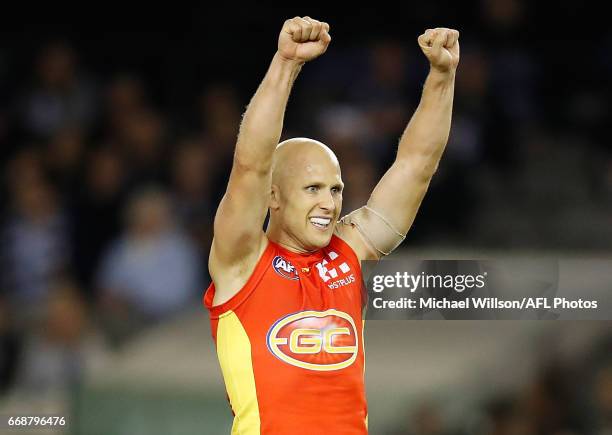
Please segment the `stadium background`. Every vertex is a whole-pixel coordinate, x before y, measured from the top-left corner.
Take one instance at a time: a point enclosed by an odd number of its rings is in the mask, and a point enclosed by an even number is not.
[[[461,60],[458,72],[452,133],[445,155],[400,256],[428,258],[547,255],[556,258],[611,258],[612,152],[609,141],[612,61],[612,34],[592,10],[571,1],[535,4],[517,0],[491,0],[478,2],[427,2],[402,9],[392,5],[368,9],[320,7],[272,9],[252,6],[210,10],[205,7],[90,5],[64,9],[54,5],[6,14],[8,22],[0,42],[0,158],[2,177],[0,268],[0,414],[59,413],[69,414],[74,434],[228,433],[230,419],[205,312],[199,306],[199,296],[208,283],[205,266],[215,205],[223,192],[240,117],[275,51],[277,35],[285,18],[305,14],[330,22],[333,41],[326,55],[304,67],[289,102],[283,137],[308,136],[329,144],[340,157],[345,184],[345,211],[359,206],[393,157],[397,141],[418,101],[427,66],[415,39],[426,27],[454,27],[461,31]],[[371,322],[366,330],[371,431],[376,434],[604,434],[612,428],[612,339],[609,322]],[[599,285],[596,276],[579,277],[582,285]]]

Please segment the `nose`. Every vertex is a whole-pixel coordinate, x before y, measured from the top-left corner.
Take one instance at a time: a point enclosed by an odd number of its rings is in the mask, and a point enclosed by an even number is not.
[[[324,194],[319,203],[319,207],[323,210],[328,211],[332,213],[335,211],[336,205],[333,196],[331,192],[329,192]]]

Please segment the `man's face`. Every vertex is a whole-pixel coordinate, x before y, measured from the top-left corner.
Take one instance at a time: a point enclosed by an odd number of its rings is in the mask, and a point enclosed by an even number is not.
[[[323,151],[315,148],[307,151],[301,156],[292,156],[287,161],[282,176],[278,178],[273,186],[272,217],[281,228],[282,236],[282,242],[300,250],[311,251],[325,247],[329,244],[337,221],[341,212],[343,184],[341,178],[340,169],[336,159]]]

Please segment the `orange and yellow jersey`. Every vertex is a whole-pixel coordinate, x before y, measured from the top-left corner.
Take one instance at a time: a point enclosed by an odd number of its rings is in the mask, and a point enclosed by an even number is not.
[[[334,234],[328,247],[307,255],[293,253],[270,241],[245,286],[231,300],[213,307],[215,288],[213,283],[204,295],[204,304],[210,311],[212,332],[230,403],[234,416],[232,434],[300,434],[323,433],[333,435],[367,434],[367,410],[364,382],[364,357],[362,309],[365,301],[359,259],[349,246]]]

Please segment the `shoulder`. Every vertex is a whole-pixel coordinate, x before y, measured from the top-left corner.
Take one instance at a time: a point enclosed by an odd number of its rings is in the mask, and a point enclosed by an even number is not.
[[[358,254],[350,243],[345,240],[336,233],[332,237],[329,244],[325,249],[329,257],[329,252],[336,252],[340,254],[354,262],[359,263],[361,259]]]
[[[228,265],[218,261],[215,257],[212,251],[209,260],[209,270],[215,289],[214,305],[221,304],[229,300],[244,288],[248,282],[250,282],[255,275],[259,275],[262,269],[262,265],[275,251],[275,245],[264,237],[255,255],[245,258],[241,261]]]
[[[354,222],[351,219],[351,215],[347,215],[338,222],[334,231],[333,241],[334,237],[340,240],[340,242],[350,248],[359,261],[364,260],[379,260],[379,256],[376,250],[370,245]]]

